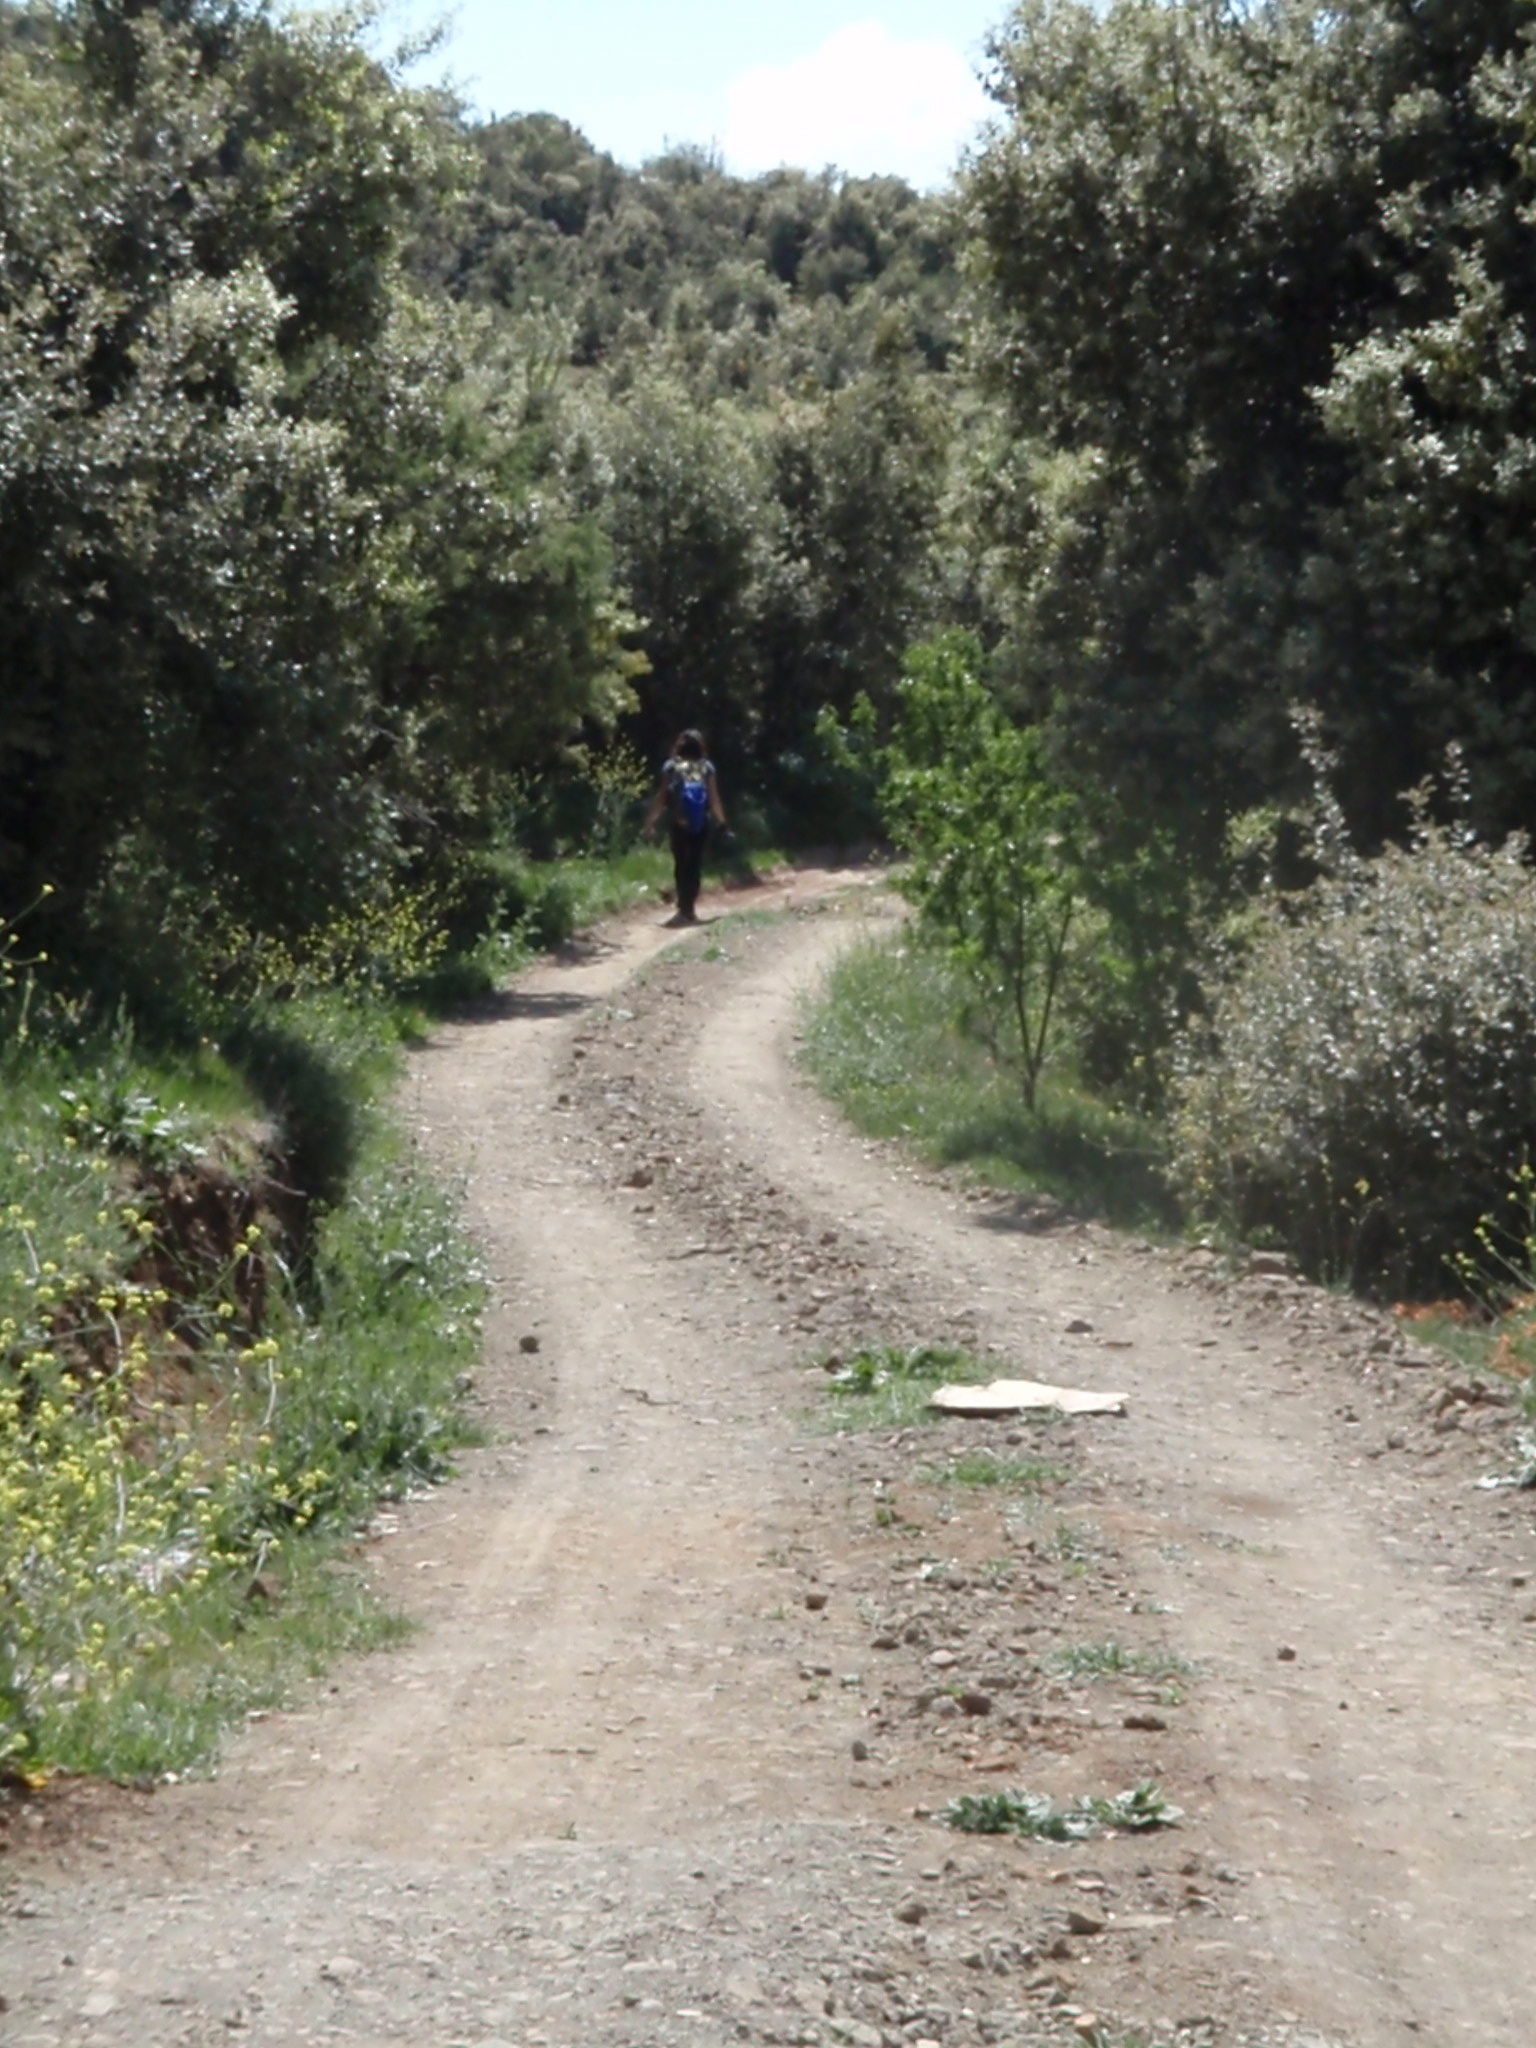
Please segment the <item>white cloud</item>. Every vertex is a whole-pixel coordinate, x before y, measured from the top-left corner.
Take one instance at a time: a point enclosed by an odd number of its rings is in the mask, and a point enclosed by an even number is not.
[[[783,65],[759,67],[740,76],[730,84],[723,152],[731,170],[748,175],[788,163],[816,170],[830,164],[857,174],[895,173],[922,187],[943,182],[988,112],[988,101],[963,54],[943,43],[894,41],[880,22],[868,21],[839,30],[815,52]]]

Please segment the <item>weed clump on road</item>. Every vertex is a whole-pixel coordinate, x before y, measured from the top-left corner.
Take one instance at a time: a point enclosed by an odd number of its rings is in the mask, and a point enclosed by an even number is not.
[[[1103,1678],[1127,1677],[1159,1682],[1190,1679],[1196,1675],[1194,1665],[1172,1653],[1139,1650],[1111,1641],[1069,1646],[1051,1654],[1047,1668],[1054,1674],[1065,1678],[1091,1681]]]
[[[1045,1461],[1006,1458],[984,1449],[964,1453],[944,1465],[927,1468],[922,1476],[932,1485],[949,1487],[1001,1488],[1013,1492],[1041,1493],[1064,1482],[1069,1476],[1062,1467]]]
[[[1055,1841],[1081,1840],[1105,1830],[1140,1833],[1178,1824],[1183,1811],[1165,1800],[1156,1784],[1146,1782],[1113,1797],[1084,1796],[1067,1807],[1058,1806],[1046,1795],[1021,1790],[962,1795],[950,1802],[941,1815],[946,1824],[960,1832],[979,1834],[1008,1834]]]
[[[921,1343],[915,1346],[875,1345],[862,1348],[848,1355],[832,1354],[821,1361],[821,1369],[828,1374],[827,1390],[833,1426],[840,1429],[904,1427],[937,1419],[929,1404],[934,1389],[946,1383],[981,1383],[995,1376],[996,1368],[962,1349]]]

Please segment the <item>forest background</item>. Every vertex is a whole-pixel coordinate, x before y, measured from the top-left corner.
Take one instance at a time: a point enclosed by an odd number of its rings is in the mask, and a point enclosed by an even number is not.
[[[281,16],[253,0],[0,0],[0,988],[6,1007],[0,1501],[10,1515],[0,1583],[37,1624],[0,1645],[0,1752],[98,1756],[92,1716],[179,1573],[211,1584],[445,1455],[444,1392],[472,1340],[475,1279],[439,1209],[370,1107],[407,1005],[466,991],[574,915],[565,857],[620,855],[648,772],[682,723],[704,726],[744,843],[896,843],[947,1014],[1040,1131],[1061,1133],[1062,1087],[1092,1101],[1108,1180],[1154,1149],[1187,1214],[1289,1245],[1312,1271],[1391,1289],[1481,1273],[1511,1197],[1517,1273],[1531,1264],[1528,1156],[1536,1130],[1536,905],[1523,838],[1535,798],[1536,51],[1515,0],[1276,0],[1264,6],[1027,0],[999,19],[988,66],[996,119],[949,191],[791,168],[744,180],[695,148],[626,169],[551,112],[482,123],[381,55],[368,11]],[[152,1447],[137,1537],[105,1506]],[[45,1531],[94,1517],[91,1549],[51,1562]],[[102,1557],[140,1558],[107,1598]],[[229,1482],[208,1506],[213,1433]]]

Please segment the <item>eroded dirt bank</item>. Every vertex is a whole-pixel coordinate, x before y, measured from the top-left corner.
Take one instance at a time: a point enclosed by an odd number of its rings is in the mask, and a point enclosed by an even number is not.
[[[411,1105],[427,1142],[463,1164],[498,1291],[482,1394],[492,1441],[455,1486],[402,1509],[376,1547],[379,1573],[423,1625],[406,1650],[348,1669],[306,1709],[251,1728],[214,1784],[162,1789],[51,1864],[13,1856],[0,1923],[0,2040],[22,2044],[348,2041],[449,2044],[977,2043],[1147,2040],[1367,2048],[1409,2041],[1523,2046],[1535,1861],[1531,1508],[1471,1487],[1497,1459],[1506,1409],[1430,1400],[1444,1376],[1389,1351],[1376,1322],[1269,1275],[1228,1286],[1195,1261],[973,1198],[847,1135],[789,1065],[795,993],[880,898],[803,880],[771,894],[781,920],[677,935],[638,921],[536,974],[420,1060]],[[854,1342],[963,1341],[1040,1377],[1127,1389],[1125,1419],[828,1436],[815,1357]],[[953,1794],[1021,1784],[1065,1798],[1155,1777],[1187,1813],[1177,1831],[1064,1845],[955,1836],[930,1817]],[[1065,1474],[1038,1493],[944,1484],[945,1464],[977,1446]],[[1116,1643],[1127,1656],[1092,1684],[1054,1675],[1060,1655]]]

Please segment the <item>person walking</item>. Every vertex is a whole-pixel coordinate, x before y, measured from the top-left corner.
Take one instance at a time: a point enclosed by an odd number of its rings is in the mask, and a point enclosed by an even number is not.
[[[691,727],[681,732],[675,741],[645,819],[644,830],[650,835],[664,813],[669,817],[674,873],[677,921],[687,924],[697,923],[696,906],[702,878],[702,861],[710,822],[724,829],[726,822],[714,766],[708,758],[702,733]]]

